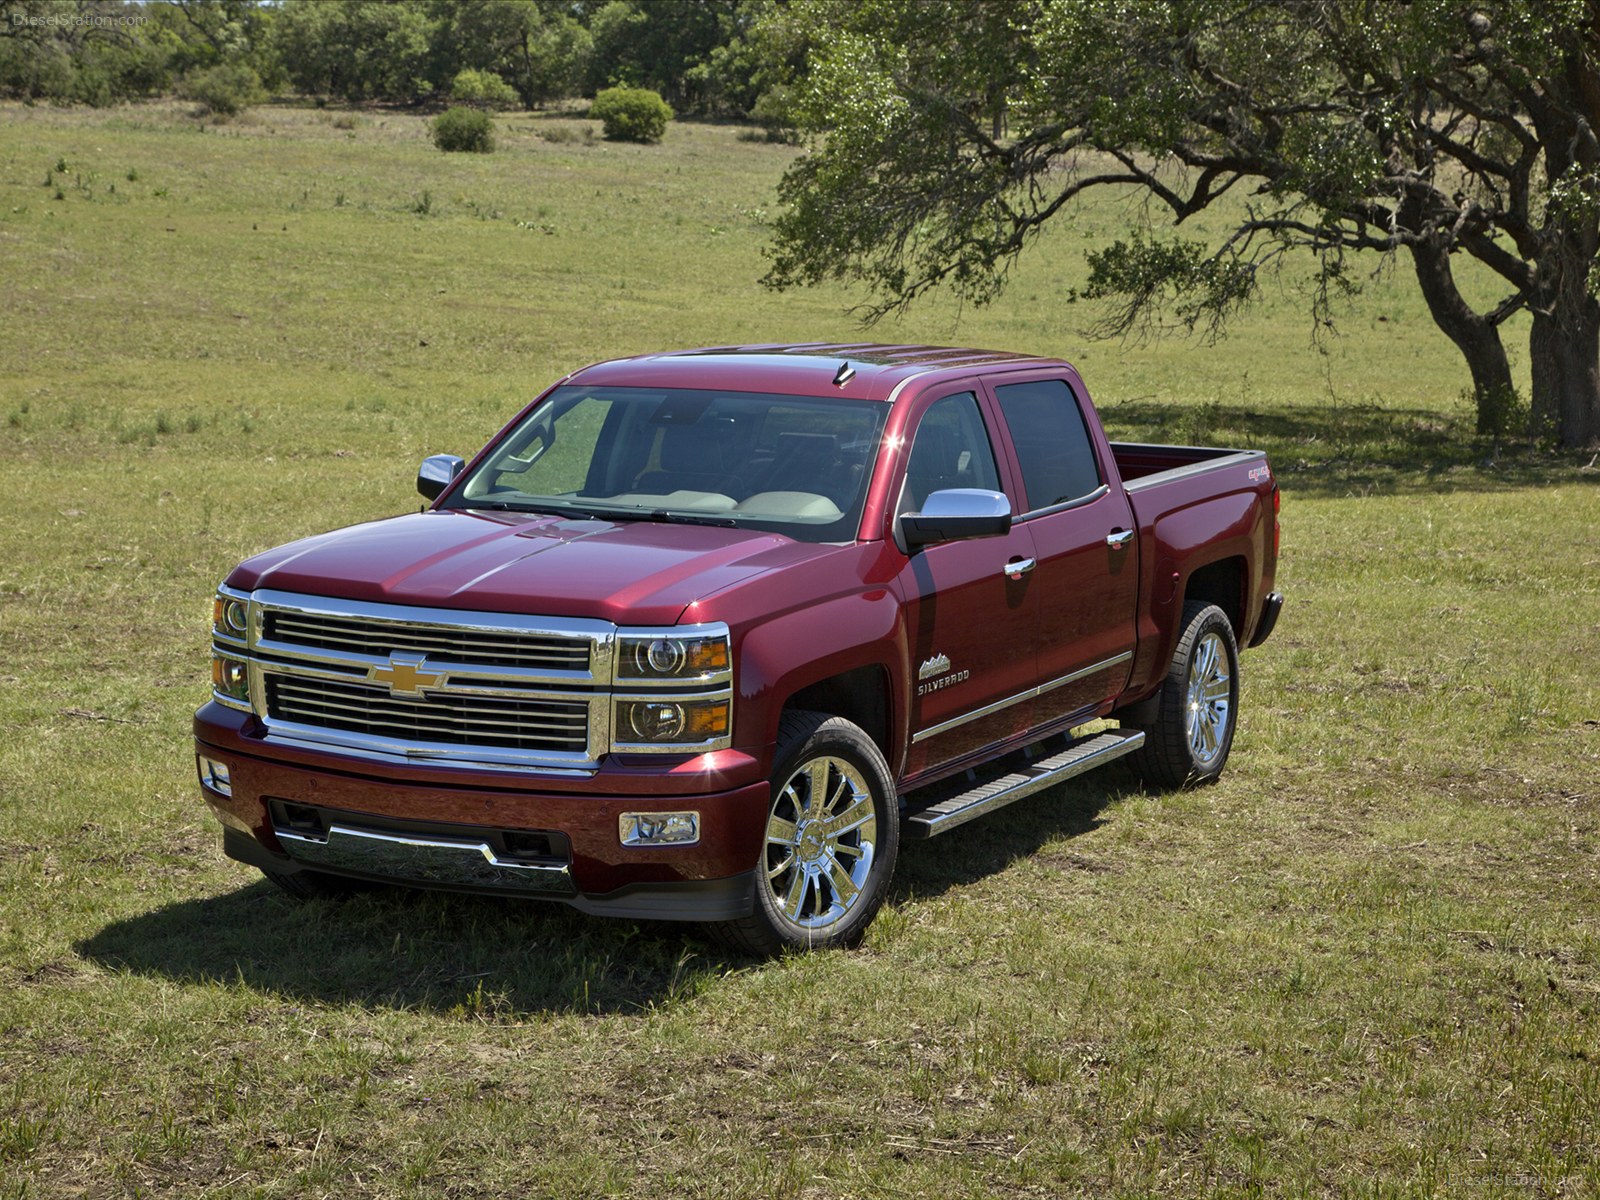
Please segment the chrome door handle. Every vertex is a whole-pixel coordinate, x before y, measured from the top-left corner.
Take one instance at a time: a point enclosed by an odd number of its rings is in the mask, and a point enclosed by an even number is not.
[[[1109,548],[1115,550],[1120,550],[1125,548],[1135,535],[1133,530],[1113,532],[1108,534],[1105,542]]]
[[[1025,574],[1033,570],[1036,565],[1036,560],[1032,558],[1025,559],[1014,559],[1006,564],[1003,573],[1007,578],[1014,580],[1019,579]]]

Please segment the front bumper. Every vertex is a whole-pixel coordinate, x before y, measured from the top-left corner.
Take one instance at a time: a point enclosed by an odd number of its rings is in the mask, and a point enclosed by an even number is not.
[[[196,754],[226,768],[226,795],[209,771],[202,776],[202,794],[224,826],[224,849],[231,857],[270,872],[289,875],[305,869],[411,886],[556,899],[584,911],[642,919],[723,920],[749,914],[752,872],[761,850],[769,788],[754,758],[728,750],[677,763],[627,764],[583,778],[522,772],[492,774],[433,768],[391,772],[365,762],[271,748],[249,716],[209,703],[195,717]],[[624,845],[618,827],[623,812],[698,812],[700,838],[690,845]]]

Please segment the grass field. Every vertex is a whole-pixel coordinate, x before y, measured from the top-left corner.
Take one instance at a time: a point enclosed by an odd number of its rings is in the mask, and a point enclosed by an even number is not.
[[[1048,234],[992,310],[930,305],[871,336],[1061,353],[1079,362],[1115,435],[1267,447],[1284,481],[1284,619],[1267,647],[1246,657],[1242,729],[1220,786],[1162,796],[1115,772],[1085,778],[904,854],[894,893],[860,950],[756,964],[727,958],[680,927],[592,921],[560,909],[457,897],[380,894],[337,906],[293,904],[219,853],[220,833],[197,796],[187,718],[204,693],[211,589],[239,557],[298,535],[414,507],[413,471],[426,452],[470,452],[532,393],[572,367],[622,353],[699,344],[860,336],[843,291],[772,295],[758,287],[774,183],[793,150],[742,139],[734,127],[675,125],[659,148],[609,146],[572,115],[507,117],[494,156],[440,156],[413,115],[265,108],[220,128],[156,105],[91,113],[0,106],[0,933],[0,1197],[960,1197],[1003,1196],[1564,1197],[1600,1194],[1600,478],[1589,459],[1473,441],[1463,369],[1399,271],[1380,272],[1342,314],[1340,336],[1313,347],[1302,282],[1285,277],[1222,345],[1084,343],[1093,314],[1070,302],[1082,255],[1128,217],[1114,202]]]

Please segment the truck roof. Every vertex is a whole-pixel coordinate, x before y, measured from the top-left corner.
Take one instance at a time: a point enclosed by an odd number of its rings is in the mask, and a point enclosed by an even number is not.
[[[725,346],[647,354],[599,363],[574,373],[564,382],[594,385],[705,388],[880,400],[892,399],[900,385],[913,377],[934,374],[960,375],[979,367],[1009,366],[1018,368],[1059,364],[1060,360],[1010,352],[920,345],[815,342],[811,343]]]

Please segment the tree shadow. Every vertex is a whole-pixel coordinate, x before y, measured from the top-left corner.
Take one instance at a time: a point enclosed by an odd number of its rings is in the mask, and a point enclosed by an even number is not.
[[[426,1011],[489,1020],[514,1020],[527,1013],[640,1014],[697,997],[730,974],[759,965],[710,946],[691,925],[618,921],[587,917],[558,904],[385,888],[337,902],[298,902],[260,880],[221,894],[184,900],[112,923],[74,946],[81,955],[109,969],[204,985],[243,985],[300,1001]],[[937,894],[990,876],[1054,840],[1079,837],[1101,826],[1101,809],[1127,792],[1111,769],[1104,778],[1066,783],[930,842],[904,842],[888,905]]]
[[[1141,401],[1108,402],[1099,410],[1111,439],[1121,441],[1230,446],[1267,451],[1281,485],[1305,497],[1340,497],[1348,495],[1496,491],[1550,484],[1557,477],[1600,483],[1600,472],[1579,473],[1590,455],[1552,451],[1525,438],[1498,439],[1476,435],[1471,413],[1362,403],[1278,406],[1263,410],[1246,403]]]

